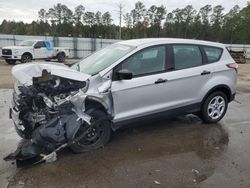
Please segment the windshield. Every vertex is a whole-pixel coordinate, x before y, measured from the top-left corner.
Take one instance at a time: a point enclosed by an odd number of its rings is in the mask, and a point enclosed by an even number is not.
[[[132,51],[135,47],[131,46],[124,45],[118,44],[114,44],[102,49],[87,57],[81,61],[75,64],[70,68],[72,68],[86,74],[94,75],[108,67],[121,58],[125,55]]]
[[[23,41],[18,44],[18,46],[32,46],[34,43],[34,41],[30,41],[26,40],[28,41]]]

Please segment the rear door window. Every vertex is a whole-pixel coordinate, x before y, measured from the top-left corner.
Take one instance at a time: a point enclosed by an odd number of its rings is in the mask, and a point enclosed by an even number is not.
[[[221,48],[213,47],[203,47],[205,53],[207,57],[208,63],[211,63],[219,61],[220,57],[221,57],[222,53],[223,50]]]
[[[173,46],[173,50],[174,66],[175,70],[179,70],[189,68],[198,66],[202,65],[202,55],[199,46],[193,45],[187,45],[178,44],[174,45],[171,46]]]

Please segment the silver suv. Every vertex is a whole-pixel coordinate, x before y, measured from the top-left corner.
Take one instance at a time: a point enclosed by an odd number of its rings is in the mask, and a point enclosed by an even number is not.
[[[17,131],[21,137],[31,139],[33,146],[39,148],[39,152],[50,153],[56,150],[61,146],[70,146],[74,152],[83,152],[98,148],[107,143],[113,131],[125,124],[138,119],[150,118],[157,115],[168,117],[175,115],[192,113],[198,115],[205,123],[215,123],[222,119],[228,109],[228,103],[234,99],[236,88],[237,65],[223,44],[194,40],[159,38],[157,39],[142,39],[123,41],[109,46],[93,54],[70,67],[59,64],[43,63],[33,63],[14,66],[12,72],[17,81],[13,98],[13,105],[10,111],[10,115],[14,122]]]

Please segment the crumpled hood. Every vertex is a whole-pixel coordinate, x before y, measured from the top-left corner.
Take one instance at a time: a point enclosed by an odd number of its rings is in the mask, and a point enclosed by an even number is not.
[[[12,75],[22,84],[26,86],[29,86],[33,84],[32,78],[34,77],[38,77],[42,76],[42,71],[45,70],[51,74],[52,75],[58,76],[69,79],[79,81],[86,81],[89,77],[90,79],[91,75],[85,74],[72,69],[67,66],[63,64],[55,63],[25,63],[27,64],[22,64],[14,66],[12,69]]]

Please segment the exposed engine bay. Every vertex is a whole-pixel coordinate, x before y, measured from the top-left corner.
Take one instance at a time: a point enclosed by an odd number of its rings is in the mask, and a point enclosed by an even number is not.
[[[17,165],[28,160],[32,160],[32,163],[37,163],[38,161],[51,160],[55,160],[55,151],[70,144],[71,144],[85,136],[86,132],[91,126],[91,117],[85,111],[84,103],[86,96],[84,93],[88,87],[87,81],[78,81],[50,74],[47,70],[43,70],[41,77],[33,77],[33,84],[28,86],[22,85],[16,85],[13,95],[13,102],[12,107],[10,110],[10,116],[13,120],[18,134],[23,138],[32,140],[31,142],[19,148],[13,153],[7,156],[5,160],[17,160]],[[82,135],[75,136],[81,126],[86,130]]]

